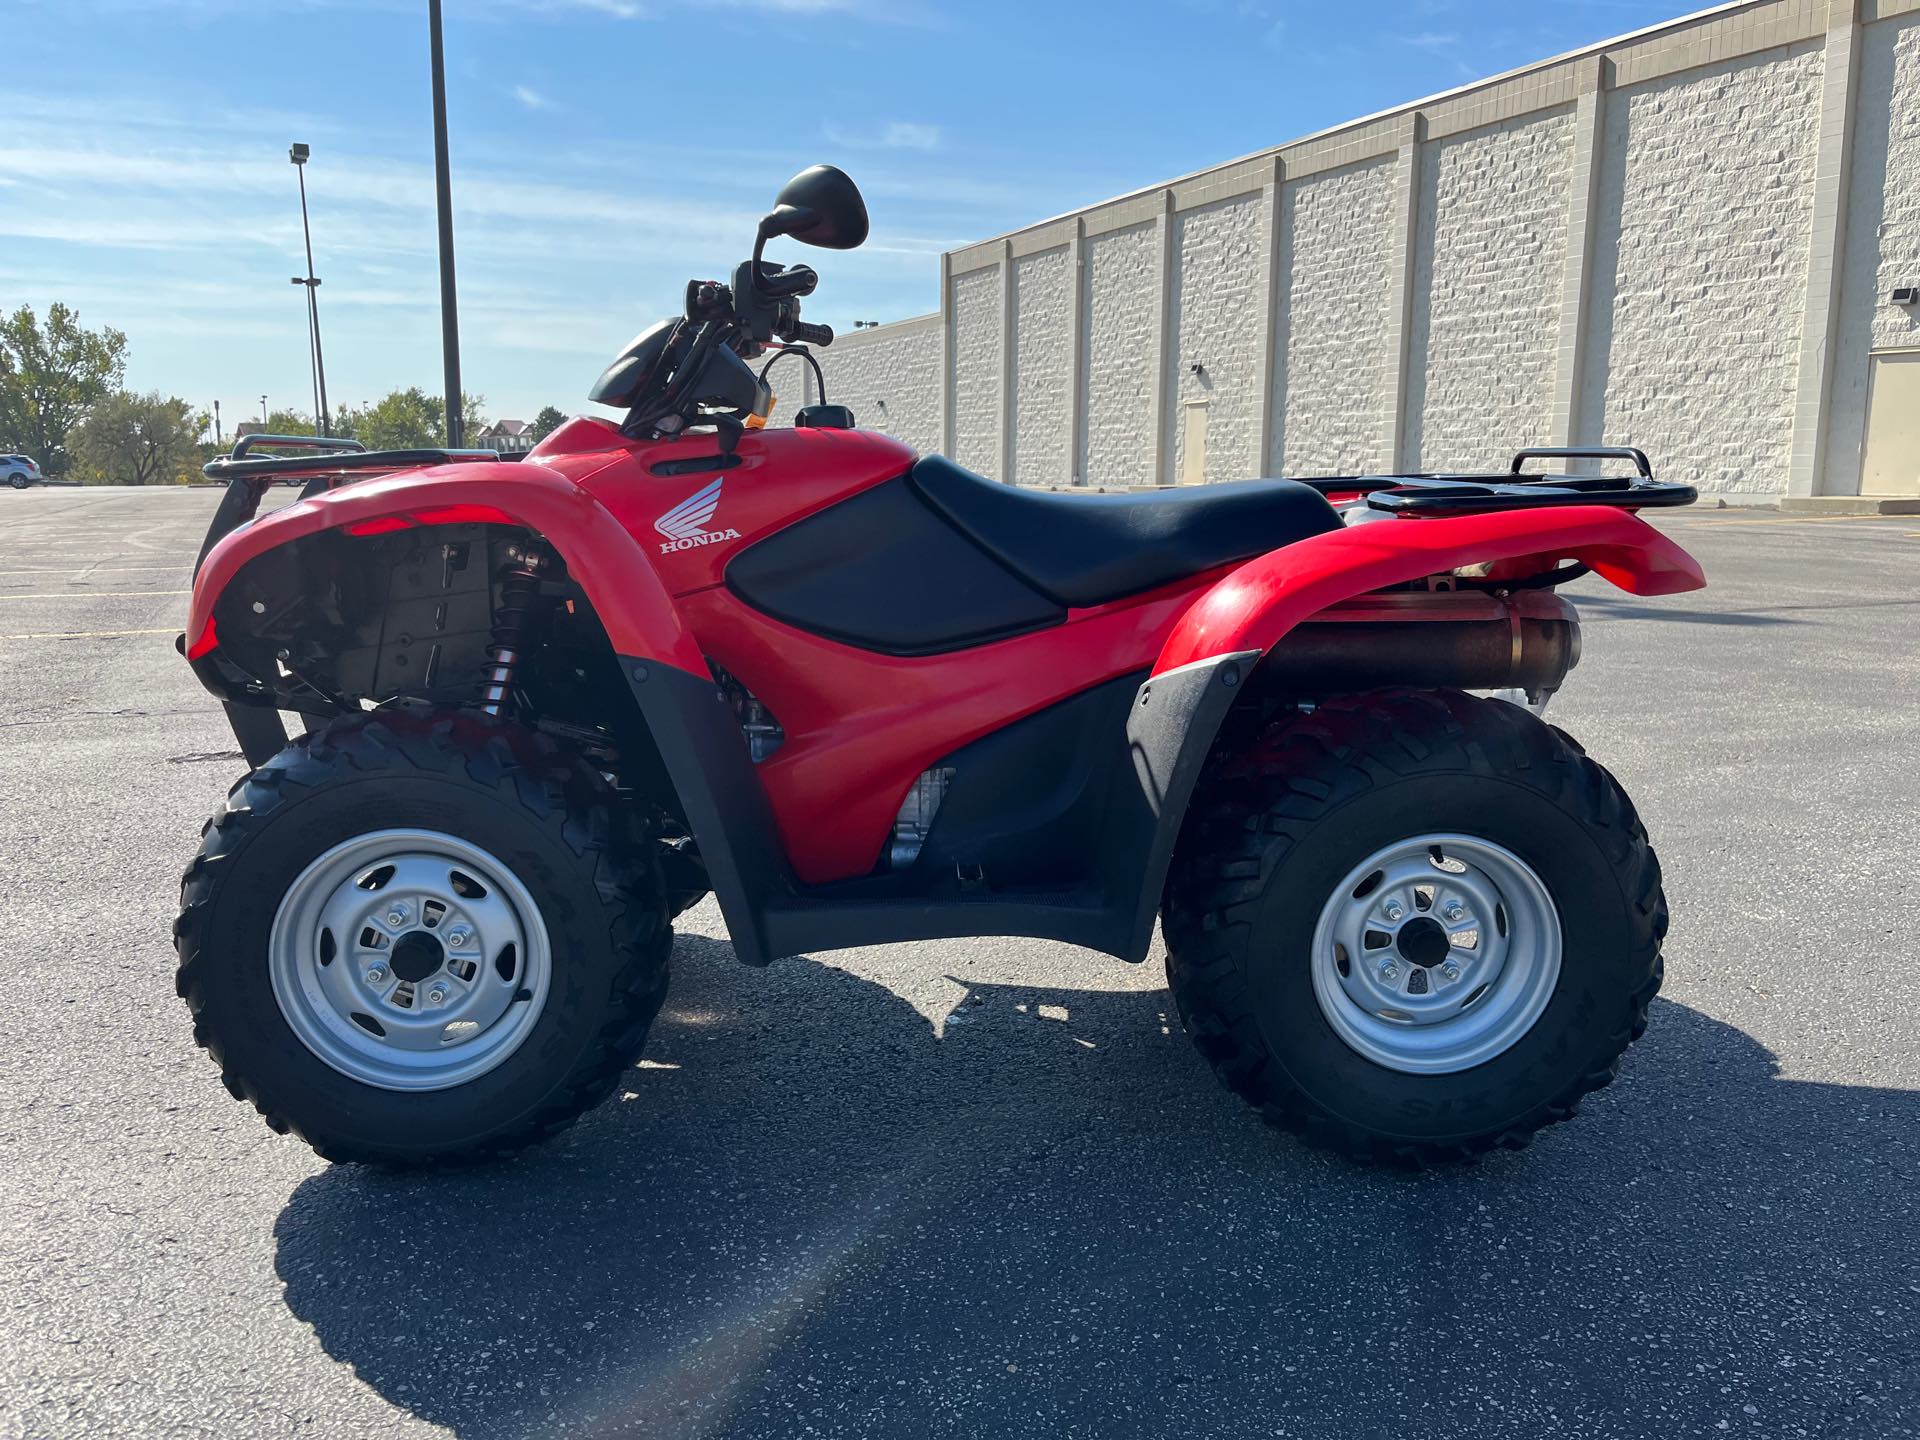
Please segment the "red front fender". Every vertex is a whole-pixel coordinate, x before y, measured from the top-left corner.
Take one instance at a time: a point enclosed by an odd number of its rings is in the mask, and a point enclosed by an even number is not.
[[[1295,625],[1333,604],[1375,590],[1468,565],[1533,557],[1577,559],[1625,591],[1658,596],[1701,588],[1706,580],[1697,562],[1678,545],[1629,512],[1601,505],[1502,511],[1448,519],[1394,520],[1350,526],[1291,544],[1238,567],[1198,599],[1167,638],[1155,666],[1155,675],[1222,654],[1269,649]]]
[[[540,535],[563,557],[569,573],[587,592],[615,650],[621,656],[650,658],[705,677],[707,668],[674,603],[636,541],[598,500],[564,475],[542,465],[506,461],[498,464],[437,466],[359,482],[300,501],[259,518],[224,537],[208,552],[195,578],[187,632],[195,649],[207,638],[216,602],[226,586],[247,562],[269,550],[327,529],[484,521],[518,524]]]

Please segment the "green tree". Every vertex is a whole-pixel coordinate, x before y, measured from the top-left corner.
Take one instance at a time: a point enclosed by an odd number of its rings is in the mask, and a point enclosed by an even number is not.
[[[536,443],[544,439],[569,418],[556,407],[549,405],[540,410],[531,423],[530,429],[532,438]]]
[[[265,423],[265,433],[277,435],[316,435],[317,431],[313,419],[304,412],[284,408],[271,411]]]
[[[90,408],[119,387],[124,371],[125,334],[110,328],[92,332],[81,325],[77,311],[54,301],[42,326],[31,307],[24,305],[0,321],[0,447],[33,454],[50,479],[63,476],[72,462],[67,450],[68,438]]]
[[[462,410],[463,445],[470,448],[476,445],[475,434],[487,425],[482,413],[485,397],[463,391],[461,396]],[[440,437],[435,443],[447,443],[443,425],[438,433]],[[438,411],[444,412],[444,400],[438,402]]]
[[[356,411],[351,405],[342,405],[330,412],[331,434],[334,438],[359,439],[358,429],[364,410]]]
[[[342,412],[342,423],[334,428],[349,435],[372,450],[444,446],[447,442],[444,398],[424,393],[418,386],[395,391],[359,411]],[[483,426],[480,410],[484,398],[462,392],[463,416],[468,445],[473,434]]]
[[[205,419],[187,401],[153,392],[142,395],[117,390],[96,402],[74,433],[73,453],[86,483],[146,485],[177,482],[189,474]]]
[[[353,417],[353,437],[372,450],[419,447],[435,443],[434,433],[440,426],[445,405],[436,397],[428,397],[417,386],[404,390],[395,390],[382,399],[367,406]]]

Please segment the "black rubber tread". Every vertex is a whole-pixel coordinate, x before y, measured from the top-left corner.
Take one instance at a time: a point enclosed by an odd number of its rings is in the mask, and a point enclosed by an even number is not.
[[[1389,690],[1331,701],[1309,713],[1276,721],[1236,753],[1216,749],[1197,787],[1164,892],[1162,913],[1169,983],[1185,1029],[1224,1085],[1253,1105],[1270,1125],[1352,1158],[1412,1167],[1471,1158],[1497,1148],[1523,1149],[1542,1126],[1571,1118],[1583,1096],[1612,1082],[1625,1049],[1645,1031],[1648,1007],[1663,981],[1662,945],[1669,922],[1659,863],[1633,805],[1618,783],[1568,735],[1511,704],[1451,691]],[[1258,1021],[1244,963],[1257,910],[1283,861],[1346,803],[1396,780],[1447,773],[1497,779],[1529,788],[1565,812],[1595,840],[1617,880],[1628,919],[1624,977],[1614,1013],[1595,1017],[1593,1044],[1561,1086],[1520,1116],[1486,1132],[1431,1141],[1377,1133],[1333,1114],[1303,1091],[1273,1054]]]
[[[224,807],[203,825],[200,851],[184,871],[174,935],[179,962],[175,987],[195,1017],[194,1039],[221,1066],[222,1080],[235,1099],[251,1103],[276,1133],[294,1132],[326,1159],[401,1168],[462,1165],[498,1159],[560,1132],[609,1095],[624,1069],[636,1060],[667,990],[672,934],[654,843],[598,772],[547,737],[473,712],[409,706],[352,716],[296,740],[271,761],[234,783]],[[342,780],[363,780],[384,775],[431,776],[454,780],[507,801],[564,845],[591,880],[603,912],[613,963],[598,1031],[561,1086],[515,1124],[459,1152],[356,1146],[294,1117],[299,1108],[263,1077],[243,1073],[228,1061],[229,1041],[215,1026],[206,999],[216,955],[211,917],[227,867],[251,840],[288,807]]]

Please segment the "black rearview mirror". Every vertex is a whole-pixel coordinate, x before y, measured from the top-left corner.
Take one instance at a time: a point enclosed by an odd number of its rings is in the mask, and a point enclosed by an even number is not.
[[[760,240],[786,234],[806,244],[833,249],[852,249],[863,243],[869,233],[869,221],[864,201],[855,183],[842,171],[830,165],[813,165],[794,177],[778,193],[774,210],[759,223]]]

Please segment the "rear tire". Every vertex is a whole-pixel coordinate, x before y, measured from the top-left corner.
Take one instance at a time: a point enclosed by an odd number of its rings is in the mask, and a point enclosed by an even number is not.
[[[349,718],[299,740],[236,785],[182,878],[177,989],[193,1013],[195,1040],[215,1058],[231,1094],[253,1104],[275,1131],[294,1131],[328,1159],[412,1166],[498,1157],[558,1132],[605,1096],[639,1052],[666,990],[671,933],[658,863],[615,793],[592,768],[534,733],[469,712],[405,708]]]
[[[9,477],[9,482],[12,488],[23,491],[28,488],[31,483],[29,477],[21,473],[15,473]]]
[[[1223,1083],[1256,1107],[1270,1124],[1349,1156],[1415,1165],[1526,1145],[1541,1126],[1571,1117],[1581,1096],[1610,1083],[1660,984],[1667,913],[1657,860],[1625,792],[1567,736],[1516,707],[1455,692],[1387,691],[1338,700],[1274,725],[1237,753],[1215,752],[1195,794],[1167,882],[1163,912],[1169,983],[1186,1029]],[[1439,911],[1453,914],[1463,949],[1456,948]]]

